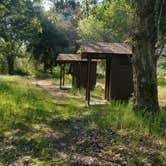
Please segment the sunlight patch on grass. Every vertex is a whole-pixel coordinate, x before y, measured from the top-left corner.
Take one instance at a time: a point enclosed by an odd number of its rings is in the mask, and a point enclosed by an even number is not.
[[[158,88],[159,98],[159,102],[160,100],[165,101],[166,104],[166,86],[159,86]]]

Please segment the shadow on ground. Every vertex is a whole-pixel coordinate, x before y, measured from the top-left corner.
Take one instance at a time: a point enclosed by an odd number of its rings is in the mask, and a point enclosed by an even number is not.
[[[134,135],[123,130],[113,129],[102,129],[92,125],[91,120],[98,113],[97,117],[101,116],[100,110],[104,108],[100,105],[95,112],[88,112],[88,109],[83,107],[80,99],[72,101],[69,97],[61,98],[61,95],[56,92],[51,93],[51,96],[55,99],[50,101],[46,98],[41,98],[34,95],[34,90],[30,93],[29,89],[18,95],[12,100],[18,105],[20,98],[26,98],[22,102],[28,101],[18,115],[18,113],[8,116],[12,118],[7,121],[11,121],[5,130],[2,129],[0,133],[0,165],[13,166],[17,165],[21,166],[36,165],[45,166],[49,165],[68,166],[101,166],[105,165],[112,166],[118,166],[127,165],[131,166],[148,165],[166,165],[166,161],[164,157],[166,156],[166,147],[157,139],[153,139],[149,136],[142,135],[140,134]],[[42,88],[51,92],[54,87],[50,87],[46,82]],[[2,91],[6,91],[11,87],[8,87],[4,84]],[[12,95],[12,91],[16,89],[14,88],[9,91]],[[52,109],[54,110],[48,110],[48,106]],[[35,94],[39,93],[37,90]],[[28,105],[30,102],[33,104]],[[46,107],[44,103],[47,103]],[[38,102],[36,106],[36,102]],[[12,106],[10,110],[12,110]],[[9,112],[9,114],[13,111]]]
[[[165,162],[160,153],[162,150],[164,153],[164,148],[155,142],[148,138],[142,137],[141,135],[137,135],[137,137],[134,137],[125,132],[112,130],[105,130],[94,128],[89,126],[89,120],[93,115],[86,114],[85,109],[80,115],[70,118],[66,118],[59,116],[53,117],[55,116],[48,117],[45,121],[33,123],[21,123],[15,124],[13,130],[6,132],[1,136],[0,145],[0,163],[4,165],[32,165],[30,164],[39,165],[67,165],[79,166],[90,165],[95,166],[110,165],[143,165],[148,163],[152,165],[164,165]],[[73,109],[78,109],[76,108],[73,105]]]

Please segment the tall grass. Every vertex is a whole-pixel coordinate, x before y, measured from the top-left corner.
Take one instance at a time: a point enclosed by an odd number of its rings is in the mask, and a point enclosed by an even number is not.
[[[62,163],[66,162],[60,160],[55,156],[54,145],[47,137],[48,134],[54,134],[54,126],[57,127],[56,125],[61,125],[61,123],[65,122],[72,118],[76,117],[82,113],[81,105],[81,101],[76,101],[72,99],[53,99],[47,92],[40,89],[30,84],[26,78],[22,78],[17,76],[0,76],[0,141],[0,165],[5,166],[9,165],[18,160],[21,163],[17,163],[13,165],[26,165],[28,159],[28,165],[65,165]],[[65,131],[65,128],[62,128],[62,131]],[[55,136],[58,131],[55,130]]]
[[[127,103],[111,102],[111,103],[106,105],[100,106],[92,106],[90,109],[92,115],[91,116],[89,123],[93,125],[94,126],[99,127],[105,129],[111,128],[120,129],[124,129],[129,130],[133,132],[139,132],[145,134],[149,134],[154,136],[158,136],[163,138],[166,139],[166,129],[165,131],[166,125],[166,109],[162,108],[158,114],[154,114],[142,111],[135,112],[132,110],[131,103]]]
[[[38,88],[34,87],[27,82],[29,81],[25,79],[17,76],[0,76],[0,129],[1,127],[0,132],[4,128],[8,127],[9,128],[20,122],[22,123],[26,123],[29,125],[33,123],[38,122],[46,121],[50,116],[55,115],[60,115],[65,118],[77,115],[80,111],[79,106],[81,104],[76,101],[70,100],[71,99],[61,101],[57,99],[58,100],[53,100],[49,95],[47,92],[45,92]],[[76,108],[75,103],[77,103],[77,107]],[[63,105],[59,106],[61,102],[62,104]]]

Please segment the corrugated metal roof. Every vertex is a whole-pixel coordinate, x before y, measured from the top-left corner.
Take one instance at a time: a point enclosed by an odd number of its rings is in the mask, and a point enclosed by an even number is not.
[[[111,54],[132,54],[132,50],[130,46],[128,44],[122,43],[107,43],[99,42],[97,43],[85,43],[81,44],[81,52],[84,53],[99,53],[108,54],[106,53]]]

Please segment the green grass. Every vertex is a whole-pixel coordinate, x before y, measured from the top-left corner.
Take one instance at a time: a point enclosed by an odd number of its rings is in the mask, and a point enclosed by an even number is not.
[[[26,158],[31,158],[30,164],[37,163],[40,165],[47,165],[51,163],[57,165],[55,164],[63,163],[63,161],[59,161],[55,156],[50,159],[47,159],[48,155],[48,148],[52,146],[46,138],[45,140],[45,135],[44,131],[35,134],[36,127],[41,126],[45,126],[46,130],[52,131],[50,125],[54,119],[58,118],[59,120],[64,121],[72,118],[79,115],[82,111],[81,107],[81,103],[70,99],[65,99],[61,101],[57,99],[58,100],[53,100],[47,93],[29,84],[27,79],[15,76],[1,76],[0,79],[0,142],[0,159],[0,165],[8,165],[14,161],[18,156],[22,156],[22,163],[26,162]],[[26,147],[31,149],[30,155],[23,149]],[[18,148],[10,148],[13,144]],[[2,150],[4,146],[4,150]],[[9,147],[9,149],[5,148]]]
[[[1,75],[0,86],[0,106],[1,110],[0,113],[0,117],[1,119],[0,124],[4,126],[4,122],[8,122],[5,124],[8,126],[12,126],[13,123],[15,123],[15,119],[25,120],[25,122],[38,121],[46,120],[45,119],[53,114],[60,114],[66,117],[66,113],[68,117],[77,115],[78,112],[76,108],[73,112],[72,110],[76,107],[75,106],[72,108],[73,105],[75,105],[76,101],[70,100],[65,100],[64,108],[66,108],[61,111],[62,107],[57,106],[62,103],[60,102],[62,101],[51,99],[49,95],[43,91],[29,84],[27,80],[20,77],[15,76],[11,77],[12,76],[6,77],[7,76],[2,77]],[[71,110],[70,112],[67,110]]]
[[[148,113],[140,112],[142,111],[136,112],[132,111],[132,108],[130,103],[125,103],[111,102],[113,103],[102,106],[92,106],[90,110],[92,115],[91,117],[90,124],[93,126],[99,127],[105,129],[113,128],[116,129],[124,129],[129,130],[136,133],[138,132],[142,133],[146,135],[152,135],[157,137],[161,137],[166,140],[166,129],[165,131],[166,124],[166,120],[165,122],[166,116],[166,109],[161,109],[159,114],[155,115]]]
[[[119,150],[123,146],[127,147],[128,143],[124,141],[129,141],[130,149],[136,150],[138,144],[140,139],[144,139],[144,146],[148,149],[149,144],[146,139],[151,140],[150,147],[156,150],[152,142],[158,140],[166,143],[166,109],[161,109],[160,113],[154,116],[152,114],[140,112],[133,112],[131,108],[131,102],[127,103],[112,102],[110,104],[98,106],[92,106],[89,108],[84,108],[84,98],[78,100],[70,98],[58,99],[54,99],[46,92],[30,84],[27,78],[15,76],[0,76],[0,156],[0,165],[4,166],[12,164],[23,165],[64,165],[70,165],[67,160],[63,160],[57,155],[62,151],[68,154],[72,151],[69,147],[75,147],[77,153],[81,154],[88,149],[86,153],[93,153],[97,148],[93,146],[94,137],[100,136],[99,142],[105,140],[105,148],[107,148],[100,153],[104,156],[109,155]],[[139,158],[145,159],[151,163],[156,161],[160,163],[163,159],[163,164],[166,158],[166,150],[161,149],[158,156],[155,155],[156,158],[152,159],[147,159],[149,151],[147,152],[140,152],[140,154],[125,154],[123,151],[122,155],[130,155],[129,165],[135,165],[132,163],[142,163]],[[165,94],[166,86],[163,80],[159,87],[159,99],[162,100],[165,98]],[[84,90],[79,91],[74,90],[68,93],[74,93],[75,96],[84,96]],[[102,93],[102,89],[98,86],[93,93],[94,97]],[[77,141],[73,141],[72,146],[69,144],[72,139],[82,140],[82,144],[77,145]],[[112,135],[108,137],[110,132],[114,131],[116,136]],[[66,147],[59,150],[59,146]],[[79,138],[80,135],[84,135],[80,139]],[[81,118],[85,116],[86,120]],[[61,143],[67,144],[62,146]],[[124,133],[128,135],[124,137]],[[139,155],[138,159],[135,155]],[[120,135],[121,130],[123,135]],[[81,147],[81,153],[79,150]]]

